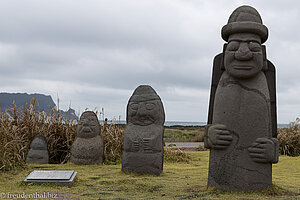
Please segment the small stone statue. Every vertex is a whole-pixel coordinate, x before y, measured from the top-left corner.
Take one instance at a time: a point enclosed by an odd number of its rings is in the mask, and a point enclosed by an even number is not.
[[[124,133],[124,142],[122,160],[122,171],[131,171],[143,174],[150,174],[159,175],[163,169],[163,139],[165,115],[163,105],[160,98],[151,86],[145,85],[140,85],[134,92],[129,101],[127,107],[127,124]]]
[[[71,148],[71,156],[70,161],[76,164],[103,164],[103,158],[104,146],[102,137],[100,135],[100,125],[97,116],[94,112],[90,111],[85,111],[81,116],[79,122],[77,126],[77,136]]]
[[[262,20],[257,10],[249,6],[241,6],[232,13],[227,24],[222,29],[222,38],[227,42],[224,46],[223,52],[215,57],[214,62],[209,110],[208,123],[205,132],[205,147],[210,149],[209,171],[208,180],[208,186],[226,190],[240,190],[244,191],[265,189],[272,186],[272,163],[278,162],[278,151],[277,128],[275,74],[275,68],[271,62],[266,58],[266,50],[263,44],[267,39],[268,35],[268,28],[262,24]]]
[[[45,136],[40,134],[36,135],[32,142],[31,142],[29,151],[26,159],[26,163],[39,164],[48,164],[49,162],[49,156],[47,140]]]

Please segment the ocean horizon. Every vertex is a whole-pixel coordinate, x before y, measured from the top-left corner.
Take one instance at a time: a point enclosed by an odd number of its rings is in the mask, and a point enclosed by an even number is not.
[[[165,121],[164,126],[204,126],[208,123],[204,122],[191,122],[175,121]],[[277,126],[279,128],[283,128],[289,125],[290,124],[278,123]],[[120,124],[126,124],[126,121],[124,120],[118,120],[113,123]],[[103,120],[100,120],[100,122],[103,122]],[[111,121],[108,121],[108,123],[111,123]]]

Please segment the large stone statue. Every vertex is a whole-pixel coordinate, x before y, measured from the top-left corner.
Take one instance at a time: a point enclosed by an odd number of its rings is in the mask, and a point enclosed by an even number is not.
[[[30,145],[30,148],[26,159],[26,163],[44,164],[48,164],[49,162],[49,156],[47,140],[45,136],[40,134],[39,134],[35,136]]]
[[[208,180],[208,186],[226,190],[257,190],[267,188],[272,186],[272,163],[278,162],[278,151],[276,105],[275,68],[271,62],[266,59],[266,50],[263,44],[267,39],[268,35],[268,28],[262,24],[262,20],[258,12],[253,8],[249,6],[241,6],[232,13],[227,24],[222,29],[222,38],[227,42],[224,46],[223,52],[215,57],[214,62],[211,89],[208,122],[205,133],[205,147],[210,149],[209,171]]]
[[[104,146],[102,137],[100,135],[100,125],[97,116],[94,112],[90,111],[85,111],[81,116],[79,122],[77,126],[77,136],[71,148],[71,156],[70,161],[76,164],[103,164],[103,158]]]
[[[127,124],[124,133],[124,142],[122,160],[122,171],[131,171],[143,174],[150,174],[159,175],[163,169],[163,139],[165,115],[163,105],[160,98],[151,86],[145,85],[141,85],[135,90],[128,103],[127,108]]]

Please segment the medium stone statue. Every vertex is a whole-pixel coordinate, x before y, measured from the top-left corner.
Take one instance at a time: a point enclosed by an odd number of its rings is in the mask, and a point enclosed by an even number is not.
[[[143,174],[150,174],[159,175],[163,169],[163,139],[165,115],[163,105],[161,100],[152,87],[147,85],[140,85],[134,92],[129,101],[127,107],[127,122],[124,134],[124,140],[122,160],[122,171],[131,171]]]
[[[49,162],[49,156],[47,140],[45,136],[40,134],[36,135],[32,142],[31,142],[29,151],[26,159],[26,163],[43,164],[48,164]]]
[[[205,132],[205,147],[210,149],[209,171],[208,180],[208,186],[226,190],[240,190],[244,191],[264,189],[272,186],[272,163],[278,162],[278,151],[277,128],[275,74],[275,68],[271,62],[266,59],[266,50],[263,44],[267,39],[268,35],[268,31],[267,27],[263,25],[262,20],[257,10],[249,6],[241,6],[232,13],[227,24],[222,29],[222,38],[227,42],[224,46],[223,52],[215,57],[214,62],[211,89],[208,122]]]
[[[103,158],[104,146],[102,137],[100,135],[100,125],[97,116],[94,112],[90,111],[85,111],[81,116],[79,122],[77,126],[77,136],[71,148],[71,156],[70,161],[76,164],[103,164]]]

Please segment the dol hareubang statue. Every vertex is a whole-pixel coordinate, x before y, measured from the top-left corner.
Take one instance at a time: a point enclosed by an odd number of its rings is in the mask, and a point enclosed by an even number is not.
[[[262,20],[258,12],[253,8],[249,6],[241,6],[232,13],[227,24],[222,29],[222,38],[227,42],[224,46],[223,52],[215,57],[214,62],[210,100],[208,122],[205,133],[205,146],[210,149],[208,185],[216,188],[228,190],[255,190],[267,188],[272,186],[272,163],[278,162],[278,151],[277,128],[276,105],[275,68],[271,62],[266,59],[266,50],[263,44],[267,39],[268,35],[268,28],[262,24]]]
[[[139,85],[129,100],[127,107],[126,127],[124,133],[124,140],[122,160],[122,171],[131,171],[143,174],[150,174],[159,175],[163,169],[163,139],[165,115],[163,105],[160,98],[151,86],[145,85]]]
[[[48,145],[46,137],[43,135],[39,134],[35,136],[30,145],[30,148],[26,159],[26,163],[41,164],[48,164],[49,162],[49,156]]]
[[[100,125],[97,116],[94,112],[90,111],[84,111],[81,116],[77,126],[77,135],[71,147],[71,154],[70,161],[76,164],[102,164],[103,162],[104,144],[102,136],[100,134]]]

